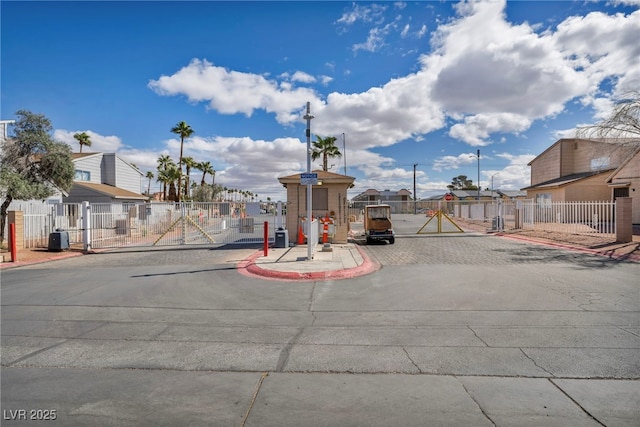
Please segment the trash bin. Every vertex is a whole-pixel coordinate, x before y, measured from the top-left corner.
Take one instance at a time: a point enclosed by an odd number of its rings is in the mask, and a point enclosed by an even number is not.
[[[275,235],[275,243],[274,247],[277,248],[288,248],[289,246],[289,241],[288,230],[280,228],[281,229],[276,230]]]
[[[49,234],[49,238],[48,251],[61,251],[69,248],[70,244],[69,243],[69,235],[67,231],[59,231],[59,230]]]

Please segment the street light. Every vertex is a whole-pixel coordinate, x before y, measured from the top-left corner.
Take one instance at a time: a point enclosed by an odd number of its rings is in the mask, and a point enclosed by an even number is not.
[[[479,202],[480,198],[480,149],[477,149],[477,160],[478,168],[477,191],[477,199]]]
[[[493,178],[498,175],[499,175],[499,171],[491,176],[491,193],[492,201],[494,197],[494,192],[493,194],[494,189]]]

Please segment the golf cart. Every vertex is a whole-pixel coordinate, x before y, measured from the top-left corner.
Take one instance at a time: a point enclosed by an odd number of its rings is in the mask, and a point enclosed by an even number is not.
[[[371,243],[376,240],[387,240],[390,244],[394,244],[395,240],[395,235],[392,227],[391,218],[391,207],[388,205],[379,204],[365,206],[364,221],[364,227],[367,244]]]

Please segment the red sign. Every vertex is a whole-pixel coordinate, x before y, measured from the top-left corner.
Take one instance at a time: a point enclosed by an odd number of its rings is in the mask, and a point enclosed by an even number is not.
[[[448,193],[447,193],[444,198],[446,201],[450,201],[454,199],[453,198],[452,194]]]

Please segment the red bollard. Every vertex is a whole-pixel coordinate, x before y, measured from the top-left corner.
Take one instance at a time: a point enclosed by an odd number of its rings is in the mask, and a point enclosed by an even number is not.
[[[11,261],[13,262],[17,262],[17,251],[16,242],[15,223],[11,223],[10,225],[9,223],[9,242],[11,257]]]
[[[265,257],[268,256],[268,235],[269,237],[268,230],[268,221],[265,221],[264,224],[264,255]]]

